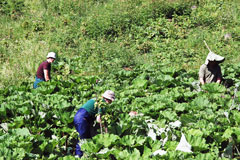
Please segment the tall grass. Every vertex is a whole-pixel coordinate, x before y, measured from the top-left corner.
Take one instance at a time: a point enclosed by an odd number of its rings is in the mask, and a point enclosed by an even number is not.
[[[25,81],[33,82],[38,65],[44,60],[49,51],[53,51],[57,53],[59,58],[56,62],[56,66],[62,62],[66,63],[66,59],[71,61],[70,68],[77,71],[70,73],[75,75],[97,74],[103,76],[108,76],[108,74],[126,67],[133,67],[137,65],[161,63],[168,64],[168,67],[174,67],[187,69],[197,72],[199,67],[204,61],[208,51],[202,40],[206,40],[213,51],[227,58],[224,63],[238,63],[240,56],[238,52],[240,40],[240,24],[239,1],[235,0],[226,1],[212,0],[199,0],[195,1],[183,0],[156,0],[152,1],[146,0],[84,0],[74,1],[70,0],[52,1],[48,0],[24,1],[19,0],[13,1],[3,1],[13,3],[4,6],[0,1],[0,26],[1,30],[0,35],[0,87],[6,87],[10,85],[20,84]],[[227,33],[232,36],[228,39],[223,38]]]

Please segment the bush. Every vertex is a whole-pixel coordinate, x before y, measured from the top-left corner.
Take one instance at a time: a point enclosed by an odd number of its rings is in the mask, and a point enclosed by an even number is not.
[[[18,16],[24,13],[25,6],[24,4],[24,0],[1,0],[0,3],[0,13],[3,14],[7,15]]]
[[[156,19],[160,17],[164,17],[170,20],[175,15],[191,15],[191,5],[194,3],[189,3],[177,2],[167,3],[162,1],[146,2],[138,0],[139,1],[114,2],[109,5],[101,5],[93,12],[91,16],[86,19],[84,19],[82,23],[84,32],[85,35],[92,38],[104,37],[112,39],[115,37],[118,37],[123,34],[130,33],[132,28],[135,26],[141,26],[145,24],[150,19]]]

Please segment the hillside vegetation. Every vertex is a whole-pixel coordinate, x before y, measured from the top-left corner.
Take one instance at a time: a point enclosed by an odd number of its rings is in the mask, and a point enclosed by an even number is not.
[[[78,135],[73,123],[74,116],[79,108],[91,98],[100,97],[105,90],[110,89],[116,93],[116,100],[106,109],[106,113],[102,116],[103,122],[108,125],[108,133],[101,134],[98,123],[95,127],[96,136],[84,142],[81,147],[84,153],[83,159],[140,160],[150,159],[154,160],[165,159],[193,160],[240,159],[240,62],[239,46],[240,42],[240,0],[85,0],[0,0],[0,105],[0,159],[10,159],[75,160],[74,153]],[[200,66],[204,61],[209,51],[204,44],[204,39],[212,51],[227,58],[221,65],[223,77],[233,83],[227,87],[214,83],[202,85],[200,90],[191,85],[198,80],[198,71]],[[33,83],[38,65],[44,60],[49,51],[55,51],[58,57],[52,66],[52,77],[51,81],[40,83],[38,89],[33,89]],[[179,150],[184,138],[188,145]],[[137,111],[137,115],[129,115],[129,111]]]
[[[139,65],[146,64],[153,65],[157,63],[163,64],[167,67],[174,67],[197,71],[207,55],[208,51],[202,40],[206,40],[211,49],[218,54],[226,57],[225,64],[234,63],[238,63],[240,59],[239,53],[239,32],[240,30],[239,1],[235,0],[226,1],[200,0],[193,1],[189,0],[155,0],[151,1],[147,0],[80,0],[76,1],[68,0],[63,1],[41,0],[34,1],[26,0],[4,0],[0,2],[0,25],[1,29],[0,38],[0,59],[1,63],[0,74],[0,86],[5,87],[23,82],[33,82],[38,65],[43,61],[49,51],[53,51],[57,53],[59,58],[55,64],[60,65],[71,70],[71,74],[84,75],[100,75],[107,76],[109,72],[113,72],[124,67],[133,67]],[[224,38],[225,34],[230,34],[230,38]],[[76,62],[79,64],[73,66],[71,62]]]

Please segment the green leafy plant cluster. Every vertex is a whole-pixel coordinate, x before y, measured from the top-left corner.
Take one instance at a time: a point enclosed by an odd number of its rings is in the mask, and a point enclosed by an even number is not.
[[[225,57],[227,63],[236,63],[239,59],[238,49],[239,43],[239,3],[237,0],[227,1],[215,1],[203,0],[191,1],[187,0],[163,1],[134,0],[86,1],[85,0],[75,1],[68,0],[55,2],[50,0],[24,1],[1,1],[1,9],[5,8],[11,4],[14,11],[9,11],[11,15],[2,13],[0,17],[0,27],[4,30],[0,34],[0,60],[2,65],[0,75],[1,73],[0,86],[2,87],[14,84],[19,84],[24,81],[32,81],[39,64],[45,57],[48,51],[55,51],[63,60],[69,59],[69,62],[74,59],[78,59],[79,65],[86,74],[93,74],[97,75],[106,72],[113,72],[115,68],[121,67],[130,68],[136,65],[159,63],[171,63],[175,68],[193,70],[199,68],[208,51],[204,45],[202,40],[206,40],[213,51]]]
[[[116,94],[116,100],[107,108],[104,120],[108,123],[108,133],[97,135],[83,144],[84,155],[83,159],[206,159],[239,159],[239,151],[240,133],[239,129],[240,121],[239,116],[240,93],[238,88],[240,72],[239,57],[239,1],[207,0],[190,1],[186,0],[167,1],[131,0],[84,0],[76,1],[68,0],[62,1],[40,0],[32,1],[2,0],[0,4],[0,27],[4,31],[0,33],[0,105],[0,159],[46,159],[74,159],[74,151],[78,136],[73,124],[73,118],[78,109],[90,98],[100,97],[103,92],[108,89],[114,90]],[[198,79],[198,69],[203,62],[208,52],[204,45],[203,40],[207,41],[212,50],[226,58],[225,62],[221,65],[223,76],[227,82],[231,82],[228,88],[215,84],[209,84],[202,86],[202,91],[197,92],[191,84]],[[44,60],[48,51],[55,51],[58,56],[52,67],[52,75],[53,79],[49,82],[41,83],[39,89],[32,89],[35,73],[40,62]],[[192,148],[192,153],[186,153],[175,150],[183,133]],[[182,126],[173,128],[171,123],[180,121]],[[158,150],[167,152],[163,155],[153,154]],[[133,116],[129,115],[129,111],[136,111],[139,115]]]
[[[240,138],[238,101],[239,97],[238,91],[234,94],[234,86],[228,89],[221,85],[215,84],[207,84],[202,87],[203,91],[199,92],[195,92],[191,84],[197,75],[192,75],[184,70],[178,70],[170,67],[168,68],[156,64],[152,66],[140,66],[130,70],[119,69],[108,77],[84,76],[75,76],[68,73],[68,78],[64,79],[65,73],[59,72],[57,76],[50,82],[41,83],[39,88],[34,90],[31,83],[24,83],[19,86],[12,86],[8,88],[0,90],[1,95],[0,99],[1,103],[1,107],[0,111],[1,117],[0,139],[2,147],[0,153],[1,157],[7,157],[23,159],[30,159],[34,158],[43,159],[59,159],[61,157],[74,159],[74,149],[78,135],[73,125],[73,118],[78,108],[89,99],[94,98],[102,93],[107,89],[115,90],[117,99],[113,103],[106,111],[106,115],[109,115],[108,128],[108,134],[99,134],[94,137],[82,145],[84,152],[84,158],[89,159],[125,159],[131,157],[134,159],[166,159],[176,158],[181,159],[203,159],[205,158],[214,159],[222,157],[230,157],[235,158],[239,155],[238,151]],[[191,144],[193,153],[186,153],[179,151],[175,151],[176,147],[179,142],[181,137],[181,133],[185,134],[188,142]],[[181,127],[167,129],[166,127],[177,120],[181,122]],[[152,154],[159,149],[165,150],[167,153],[161,156]],[[151,128],[157,134],[156,139],[152,139],[149,135]],[[132,110],[137,111],[139,115],[131,117],[127,114]],[[238,73],[236,69],[231,78],[234,79]],[[164,144],[162,140],[168,137],[167,141]],[[61,65],[55,67],[56,72]],[[231,155],[228,151],[229,146],[231,149]],[[235,85],[239,81],[234,81]],[[150,126],[156,126],[154,129]],[[235,99],[231,98],[235,95]]]
[[[22,0],[2,0],[0,3],[0,13],[3,14],[10,16],[17,16],[22,15],[25,9],[24,1]]]

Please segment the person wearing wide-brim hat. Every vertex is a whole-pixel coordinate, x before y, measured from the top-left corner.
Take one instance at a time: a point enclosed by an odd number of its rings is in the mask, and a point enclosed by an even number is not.
[[[222,79],[221,67],[218,65],[221,63],[225,60],[225,58],[210,51],[206,59],[204,64],[201,65],[199,72],[199,79],[201,84],[204,85],[206,83],[213,83],[211,82],[221,83]]]
[[[38,83],[45,81],[49,81],[51,78],[50,71],[51,73],[51,63],[53,63],[56,58],[56,53],[52,52],[49,52],[47,56],[47,57],[46,61],[43,61],[39,66],[37,70],[37,71],[34,84],[33,83],[33,88],[37,88],[38,87]]]
[[[99,103],[96,98],[95,98],[88,100],[77,112],[74,117],[74,124],[76,129],[79,134],[81,140],[90,138],[92,137],[90,131],[90,130],[95,119],[96,117],[96,121],[100,123],[101,125],[101,115],[104,111],[104,108],[99,107],[97,103]],[[101,102],[107,104],[111,104],[115,99],[115,94],[114,92],[110,90],[106,90],[102,95],[102,99],[100,99]],[[75,153],[77,157],[81,157],[83,156],[83,152],[81,150],[81,142],[78,141],[77,145],[76,143],[76,148]]]

